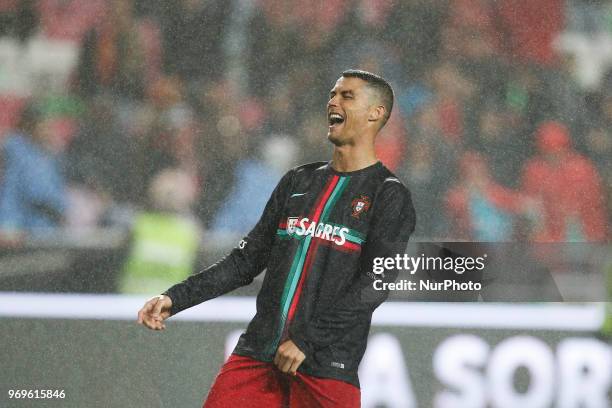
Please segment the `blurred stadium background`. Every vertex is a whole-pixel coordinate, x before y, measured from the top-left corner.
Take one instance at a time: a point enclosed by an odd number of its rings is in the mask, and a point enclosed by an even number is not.
[[[404,302],[399,297],[378,312],[362,371],[364,407],[610,407],[612,379],[611,323],[605,326],[602,297],[612,292],[610,245],[612,213],[612,2],[603,0],[326,0],[61,0],[0,0],[0,299],[2,367],[0,405],[4,406],[8,389],[65,388],[68,399],[48,406],[199,406],[227,352],[252,315],[259,282],[180,316],[163,333],[147,332],[133,322],[143,301],[222,256],[254,225],[278,179],[293,165],[330,158],[325,109],[328,92],[343,69],[360,68],[383,74],[395,87],[396,104],[390,121],[378,139],[378,155],[411,189],[418,217],[415,241],[587,242],[599,261],[591,263],[582,251],[578,261],[556,271],[555,278],[569,289],[571,304],[459,304]]]

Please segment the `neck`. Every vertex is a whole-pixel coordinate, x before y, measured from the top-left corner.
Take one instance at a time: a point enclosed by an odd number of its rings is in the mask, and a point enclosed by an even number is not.
[[[332,167],[339,172],[350,172],[360,170],[374,164],[378,161],[375,154],[374,143],[366,147],[362,146],[351,145],[335,146],[332,157]]]

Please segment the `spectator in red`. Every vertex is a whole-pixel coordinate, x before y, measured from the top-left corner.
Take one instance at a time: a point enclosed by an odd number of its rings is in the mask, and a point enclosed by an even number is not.
[[[36,2],[37,4],[37,9],[40,15],[40,23],[42,31],[46,37],[51,39],[72,41],[77,43],[81,41],[84,34],[100,21],[105,12],[106,4],[106,0],[40,0]]]
[[[536,132],[536,142],[540,153],[525,164],[522,174],[522,186],[523,192],[536,199],[540,200],[543,211],[543,218],[534,236],[535,241],[552,242],[601,241],[606,239],[607,229],[603,190],[599,174],[592,161],[572,149],[569,132],[566,127],[559,122],[549,121],[540,125]]]
[[[446,210],[448,219],[451,223],[451,238],[456,239],[462,239],[481,242],[497,242],[512,241],[517,238],[515,227],[517,216],[533,214],[534,204],[529,198],[514,190],[502,186],[496,183],[491,176],[488,163],[484,156],[476,152],[468,151],[463,154],[459,162],[459,180],[456,186],[449,190],[446,197]]]
[[[503,34],[505,50],[514,61],[525,63],[531,63],[543,66],[555,65],[557,61],[556,54],[553,48],[553,40],[564,29],[564,2],[560,0],[541,0],[537,1],[527,0],[503,0],[494,6],[497,20]]]
[[[473,58],[479,58],[496,53],[501,47],[502,36],[496,18],[496,9],[495,4],[487,0],[450,0],[448,4],[448,22],[443,33],[443,46],[445,54],[458,57],[465,56]]]
[[[380,132],[376,141],[375,147],[377,156],[387,167],[393,171],[396,171],[404,158],[406,150],[406,135],[404,121],[400,114],[397,112],[392,113],[388,122],[389,127]]]
[[[476,84],[466,76],[461,73],[457,65],[451,62],[443,62],[432,70],[429,80],[430,85],[436,96],[436,103],[442,132],[449,143],[457,143],[461,142],[464,133],[465,115],[465,107],[467,103],[475,94],[477,90]]]

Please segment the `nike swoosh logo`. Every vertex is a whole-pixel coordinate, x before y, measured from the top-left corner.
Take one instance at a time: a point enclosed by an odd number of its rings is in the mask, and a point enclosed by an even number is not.
[[[295,193],[291,195],[290,198],[292,198],[305,195],[308,193]]]

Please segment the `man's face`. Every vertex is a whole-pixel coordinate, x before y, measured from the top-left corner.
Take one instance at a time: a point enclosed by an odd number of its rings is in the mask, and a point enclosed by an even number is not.
[[[340,77],[333,88],[330,92],[330,98],[327,105],[328,129],[328,139],[334,144],[338,146],[350,144],[364,131],[366,127],[374,125],[368,121],[369,113],[373,97],[367,86],[366,82],[359,78],[351,77]]]

